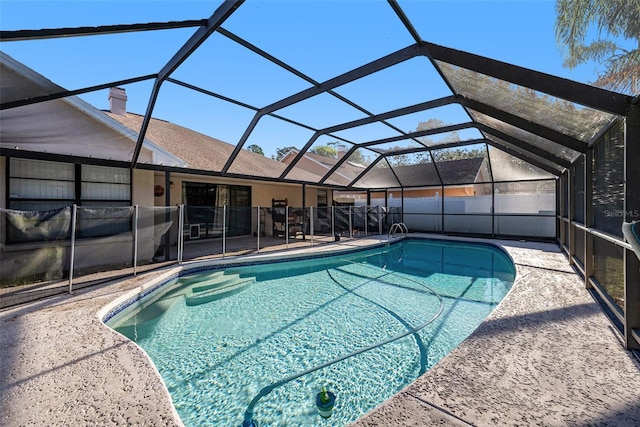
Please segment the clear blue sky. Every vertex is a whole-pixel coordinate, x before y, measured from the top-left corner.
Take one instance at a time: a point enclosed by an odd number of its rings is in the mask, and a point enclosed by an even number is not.
[[[321,82],[413,43],[385,0],[247,0],[223,26],[314,79]],[[554,36],[555,2],[551,0],[447,0],[398,0],[423,40],[585,83],[596,80],[596,65],[590,64],[571,70],[562,67],[562,57]],[[158,72],[196,29],[182,29],[169,31],[3,43],[0,49],[65,88],[74,89]],[[33,29],[173,21],[208,18],[218,5],[218,1],[90,1],[55,1],[3,0],[0,4],[0,25],[3,30]],[[260,108],[306,88],[308,84],[218,35],[213,35],[172,77]],[[378,113],[450,94],[425,58],[417,58],[336,90],[374,113]],[[175,85],[164,83],[153,115],[197,130],[233,144],[237,143],[253,115],[252,111],[199,95]],[[326,94],[283,110],[279,114],[320,128],[363,117],[361,113]],[[301,147],[311,135],[311,131],[265,117],[246,144],[258,143],[270,157],[277,148],[291,145]],[[414,130],[419,122],[433,117],[452,123],[467,120],[452,108],[395,120],[394,124],[406,131]],[[126,86],[129,111],[144,114],[151,87],[150,82]],[[340,134],[354,142],[391,136],[394,132],[379,126]],[[101,110],[108,108],[107,91],[99,91],[81,97]],[[334,140],[326,138],[319,141],[319,145]]]

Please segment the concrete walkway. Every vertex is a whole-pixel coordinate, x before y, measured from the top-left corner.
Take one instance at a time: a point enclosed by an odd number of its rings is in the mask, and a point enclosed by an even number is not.
[[[489,317],[471,336],[428,372],[380,407],[358,420],[352,427],[377,426],[469,426],[640,426],[640,366],[632,354],[624,349],[620,336],[584,287],[584,282],[572,271],[564,257],[555,245],[512,242],[500,242],[516,262],[517,278],[511,291]]]
[[[632,354],[624,349],[619,336],[555,245],[548,244],[499,241],[516,262],[518,273],[513,289],[486,321],[464,342],[437,365],[393,398],[360,419],[352,426],[515,425],[575,426],[592,425],[630,426],[640,425],[640,367]],[[181,424],[157,371],[144,352],[136,345],[102,324],[96,313],[117,298],[151,280],[167,273],[168,269],[141,274],[135,278],[80,290],[73,295],[61,295],[0,312],[0,426],[52,426],[123,425],[171,426]],[[325,245],[322,250],[341,245]]]

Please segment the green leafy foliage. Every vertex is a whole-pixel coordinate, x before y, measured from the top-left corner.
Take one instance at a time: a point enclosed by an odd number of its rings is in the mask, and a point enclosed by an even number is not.
[[[264,152],[262,148],[259,146],[255,144],[253,144],[246,147],[246,150],[264,156]]]
[[[555,29],[556,39],[564,52],[565,60],[564,65],[569,68],[592,61],[604,65],[604,69],[598,71],[598,79],[593,84],[610,89],[635,94],[640,93],[640,0],[557,0]],[[634,41],[636,46],[632,49],[623,47],[623,41]],[[594,26],[597,31],[596,39],[590,39]]]
[[[296,147],[292,146],[286,146],[288,147],[279,148],[277,149],[275,157],[271,156],[276,160],[281,161],[285,156],[288,153],[292,150],[298,150]]]
[[[333,158],[337,158],[338,152],[336,149],[328,145],[324,145],[326,146],[318,146],[314,147],[309,151],[311,152],[320,155]]]

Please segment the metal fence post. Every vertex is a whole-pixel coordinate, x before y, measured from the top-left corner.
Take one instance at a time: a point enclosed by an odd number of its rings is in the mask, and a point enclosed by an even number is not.
[[[335,206],[332,205],[331,208],[331,234],[333,239],[335,240]]]
[[[257,210],[257,250],[258,254],[260,250],[260,235],[261,231],[260,226],[260,208],[258,205]]]
[[[139,210],[139,206],[135,204],[134,209],[134,237],[133,242],[134,246],[133,255],[133,275],[136,276],[137,274],[138,247],[138,230]]]
[[[313,206],[310,206],[310,220],[310,238],[311,242],[310,245],[313,246],[314,233],[313,222],[314,224],[313,217]]]
[[[370,206],[368,205],[367,204],[364,208],[364,231],[365,236],[368,236],[368,217],[370,210]]]
[[[184,240],[184,204],[180,204],[178,212],[179,216],[178,221],[179,225],[178,226],[178,234],[177,238],[178,242],[178,246],[177,250],[178,252],[178,262],[180,266],[183,262]]]
[[[226,211],[227,205],[223,205],[223,225],[222,230],[223,228],[222,248],[222,258],[226,257],[225,256],[226,250]]]
[[[285,208],[285,218],[284,225],[285,229],[286,245],[287,250],[289,247],[289,208],[288,204]]]
[[[349,234],[350,238],[353,238],[353,234],[352,219],[352,207],[353,206],[349,205]]]
[[[70,257],[69,280],[69,294],[73,293],[72,292],[73,273],[74,269],[75,247],[76,226],[77,212],[77,205],[73,203],[72,207],[71,234],[71,252]]]

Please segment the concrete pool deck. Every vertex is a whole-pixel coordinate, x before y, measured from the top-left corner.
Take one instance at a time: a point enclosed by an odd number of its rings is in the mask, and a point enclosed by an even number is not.
[[[517,277],[511,292],[472,335],[428,372],[377,408],[359,419],[351,426],[518,425],[572,426],[593,425],[640,426],[640,366],[632,353],[624,349],[620,336],[554,244],[493,240],[507,250],[516,263]],[[181,425],[167,391],[154,366],[139,347],[102,324],[97,313],[115,299],[166,273],[164,269],[78,291],[72,295],[62,295],[0,311],[0,426],[20,426],[133,425],[164,426]],[[338,244],[285,252],[316,251],[345,246]],[[362,245],[381,241],[376,238],[348,243]]]

